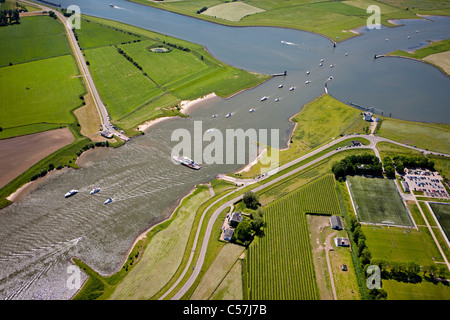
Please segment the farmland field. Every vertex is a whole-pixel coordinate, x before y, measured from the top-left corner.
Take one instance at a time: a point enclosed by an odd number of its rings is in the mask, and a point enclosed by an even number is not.
[[[273,202],[265,207],[265,214],[266,226],[264,230],[264,236],[256,240],[250,245],[247,258],[248,268],[248,299],[305,299],[310,300],[319,298],[315,277],[308,226],[305,213],[335,214],[341,212],[335,189],[334,176],[327,175]]]
[[[2,108],[0,108],[0,117],[3,130],[0,134],[0,139],[58,128],[62,125],[72,123],[76,120],[70,111],[80,106],[81,102],[78,97],[85,91],[81,79],[77,77],[78,71],[71,55],[62,56],[46,59],[0,68],[0,94],[2,98]]]
[[[394,181],[389,179],[377,178],[368,178],[360,176],[347,176],[348,184],[358,218],[360,222],[388,224],[407,226],[415,226],[406,207],[399,194]]]
[[[71,53],[68,41],[66,37],[64,26],[59,22],[47,16],[35,16],[33,17],[25,17],[20,19],[20,24],[16,24],[1,28],[0,29],[0,67],[9,65],[9,63],[16,64],[36,60],[65,55]]]
[[[440,224],[446,235],[447,239],[450,239],[450,205],[433,203],[429,203],[434,213]]]

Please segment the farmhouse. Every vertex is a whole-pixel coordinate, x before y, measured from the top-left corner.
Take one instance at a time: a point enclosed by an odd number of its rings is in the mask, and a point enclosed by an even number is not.
[[[330,218],[331,228],[337,230],[341,230],[343,229],[341,220],[339,216],[335,216],[335,215]]]
[[[242,214],[239,212],[234,212],[230,217],[228,221],[230,226],[235,227],[242,221]]]
[[[335,240],[335,245],[337,246],[344,247],[348,247],[350,244],[349,239],[345,238],[337,237],[333,240]]]

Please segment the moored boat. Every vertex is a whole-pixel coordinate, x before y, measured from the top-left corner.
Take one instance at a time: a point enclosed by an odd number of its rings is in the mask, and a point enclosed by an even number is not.
[[[91,190],[90,193],[91,195],[99,192],[100,190],[100,188],[95,188]]]
[[[108,198],[104,203],[104,204],[108,204],[112,202],[112,198]]]

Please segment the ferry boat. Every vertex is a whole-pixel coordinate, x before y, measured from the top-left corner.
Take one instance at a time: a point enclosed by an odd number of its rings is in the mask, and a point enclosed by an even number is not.
[[[111,203],[112,202],[112,198],[108,198],[104,203],[105,205]]]
[[[190,158],[183,156],[173,156],[172,158],[174,161],[179,163],[192,169],[199,170],[201,167],[192,160]]]
[[[268,98],[269,97],[265,96],[261,98],[261,101],[264,101],[268,99]]]
[[[229,113],[226,115],[226,118],[232,117],[230,116],[233,114]]]
[[[76,194],[77,192],[78,194],[78,190],[72,190],[70,191],[65,194],[65,198],[67,198],[72,196]]]
[[[252,107],[249,111],[250,113],[255,111],[254,107],[253,109]]]
[[[90,193],[91,195],[99,192],[100,190],[100,188],[95,188],[91,190]]]

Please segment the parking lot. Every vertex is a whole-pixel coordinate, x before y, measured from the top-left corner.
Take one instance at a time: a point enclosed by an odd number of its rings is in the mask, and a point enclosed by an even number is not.
[[[408,187],[409,187],[410,191],[423,191],[425,196],[429,197],[444,198],[449,198],[449,195],[443,184],[442,179],[438,172],[432,172],[428,170],[414,169],[405,169],[406,173],[404,177]]]

